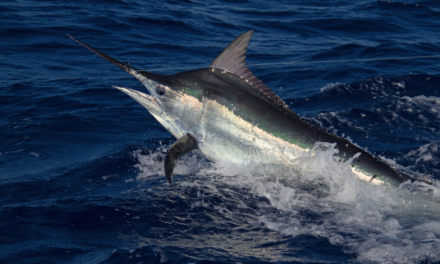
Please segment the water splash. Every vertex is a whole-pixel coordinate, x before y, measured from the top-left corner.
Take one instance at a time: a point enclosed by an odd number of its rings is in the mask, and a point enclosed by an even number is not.
[[[244,166],[227,163],[212,163],[204,160],[197,154],[185,157],[176,167],[176,174],[191,177],[179,179],[175,184],[181,187],[181,191],[197,190],[197,199],[189,201],[191,210],[198,208],[212,208],[220,215],[233,215],[239,218],[252,219],[251,223],[257,227],[261,225],[282,235],[293,237],[304,235],[326,240],[332,245],[343,247],[344,252],[356,255],[355,261],[364,262],[389,262],[400,263],[428,261],[440,261],[440,225],[440,190],[438,180],[433,187],[422,183],[404,183],[398,188],[382,186],[373,186],[356,178],[349,168],[350,161],[344,163],[337,161],[334,155],[337,151],[334,144],[318,143],[309,153],[299,158],[298,166],[291,168],[273,168],[263,167],[253,164]],[[162,166],[166,148],[162,147],[145,155],[135,153],[139,161],[139,180],[154,176],[161,177],[165,181]],[[241,208],[249,209],[251,213],[241,214],[232,210],[227,199],[224,203],[215,202],[214,196],[226,196]],[[256,197],[265,201],[256,203],[248,197]]]

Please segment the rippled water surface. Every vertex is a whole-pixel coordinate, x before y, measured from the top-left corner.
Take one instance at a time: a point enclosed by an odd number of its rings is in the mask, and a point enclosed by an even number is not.
[[[434,0],[386,1],[355,0],[321,1],[135,1],[126,0],[96,1],[5,1],[0,4],[0,263],[347,263],[440,263],[440,75],[439,58],[357,61],[367,59],[440,55],[440,3]],[[175,140],[143,107],[110,85],[118,85],[144,90],[137,80],[69,39],[69,34],[134,67],[169,74],[181,71],[175,68],[199,68],[207,66],[235,37],[249,30],[255,31],[247,52],[250,70],[281,96],[291,108],[309,121],[341,136],[349,137],[356,143],[374,153],[421,173],[434,175],[435,186],[406,183],[396,189],[373,186],[357,180],[350,172],[348,165],[333,160],[334,146],[323,143],[315,145],[314,154],[302,156],[301,165],[283,172],[263,173],[255,166],[240,166],[224,163],[213,163],[197,152],[184,157],[176,169],[175,183],[172,187],[167,183],[162,168],[166,150]]]

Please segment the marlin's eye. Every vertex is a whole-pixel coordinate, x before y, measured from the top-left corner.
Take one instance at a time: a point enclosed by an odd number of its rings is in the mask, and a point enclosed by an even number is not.
[[[163,95],[165,95],[165,87],[161,86],[157,86],[156,89],[156,93],[162,96]]]

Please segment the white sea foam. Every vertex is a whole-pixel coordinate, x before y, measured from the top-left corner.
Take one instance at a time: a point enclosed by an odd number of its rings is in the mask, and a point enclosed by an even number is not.
[[[344,85],[342,84],[341,84],[338,82],[334,83],[332,83],[328,84],[321,88],[321,93],[325,91],[331,90],[332,89],[340,85]]]
[[[256,164],[243,166],[237,164],[200,162],[200,157],[196,155],[185,156],[176,168],[175,174],[190,174],[204,180],[191,180],[179,179],[178,184],[187,188],[202,188],[209,190],[191,205],[191,209],[198,207],[212,207],[220,214],[236,214],[221,204],[210,204],[210,199],[206,199],[207,192],[213,195],[220,193],[220,189],[236,199],[241,208],[249,207],[248,200],[241,197],[265,197],[268,203],[258,203],[258,209],[253,216],[255,225],[264,224],[267,228],[288,236],[308,235],[327,240],[333,245],[342,246],[344,251],[356,256],[355,261],[366,263],[379,262],[404,263],[431,262],[440,261],[440,185],[437,180],[434,186],[429,186],[423,183],[404,183],[398,188],[383,186],[374,186],[366,182],[358,180],[348,167],[350,161],[343,163],[337,161],[333,156],[336,151],[334,145],[319,143],[310,152],[301,157],[295,168],[276,168],[261,167]],[[138,180],[154,177],[164,177],[162,168],[165,153],[162,148],[147,155],[135,154],[139,161],[139,172]],[[316,216],[312,220],[309,216],[311,212]]]

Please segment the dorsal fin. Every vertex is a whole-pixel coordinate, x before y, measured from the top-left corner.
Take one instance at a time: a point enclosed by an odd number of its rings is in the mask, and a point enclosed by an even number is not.
[[[291,111],[290,109],[281,98],[260,80],[251,72],[247,66],[245,61],[247,48],[248,45],[253,33],[253,29],[239,36],[226,47],[222,52],[210,65],[210,67],[222,69],[235,74],[246,80],[255,87],[256,90],[263,94],[270,99],[273,103],[286,109],[287,110]]]

